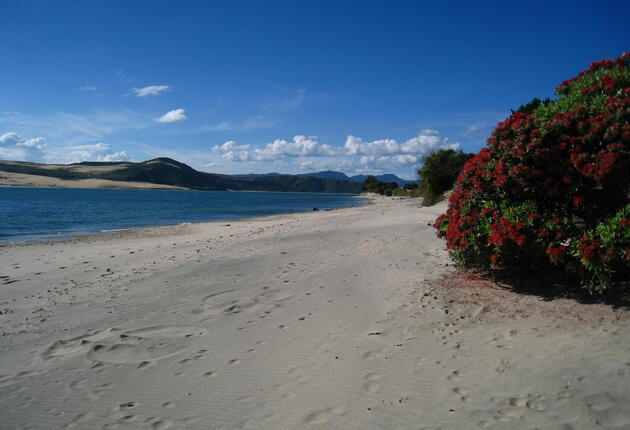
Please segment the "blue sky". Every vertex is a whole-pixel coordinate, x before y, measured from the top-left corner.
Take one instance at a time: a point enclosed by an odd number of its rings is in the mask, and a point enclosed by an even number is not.
[[[630,2],[542,2],[266,1],[178,1],[30,1],[0,0],[0,159],[66,163],[87,160],[143,160],[161,156],[171,157],[205,171],[224,173],[276,172],[291,173],[331,169],[351,174],[392,172],[412,179],[423,155],[440,147],[459,147],[468,152],[479,151],[496,122],[505,119],[511,110],[535,97],[552,97],[555,85],[585,69],[591,61],[616,57],[630,48]]]

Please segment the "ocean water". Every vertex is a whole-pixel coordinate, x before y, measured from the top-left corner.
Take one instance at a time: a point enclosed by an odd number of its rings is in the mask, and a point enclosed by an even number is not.
[[[203,191],[155,190],[82,189],[0,187],[0,242],[14,242],[65,239],[73,235],[114,231],[122,229],[193,222],[218,221],[308,211],[317,208],[321,210],[363,205],[367,201],[356,196],[339,194]]]

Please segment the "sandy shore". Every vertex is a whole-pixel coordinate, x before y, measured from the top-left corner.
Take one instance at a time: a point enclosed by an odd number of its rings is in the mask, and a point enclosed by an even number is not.
[[[51,177],[10,172],[0,171],[0,186],[9,187],[33,187],[56,188],[107,188],[116,189],[120,188],[125,189],[186,189],[186,188],[169,185],[165,185],[145,182],[139,182],[117,181],[102,179],[89,179],[67,180]]]
[[[445,207],[420,208],[417,200],[376,199],[371,206],[232,222],[179,225],[55,243],[1,246],[0,251],[0,429],[168,429],[290,429],[313,428],[346,429],[630,429],[630,325],[627,311],[563,300],[545,302],[540,297],[519,295],[457,275],[432,227],[427,226]]]

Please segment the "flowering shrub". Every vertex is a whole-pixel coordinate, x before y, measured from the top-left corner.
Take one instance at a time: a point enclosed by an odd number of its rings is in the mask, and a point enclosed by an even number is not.
[[[435,225],[455,260],[466,266],[513,271],[560,269],[579,279],[584,287],[592,291],[602,292],[614,285],[617,280],[629,280],[630,269],[630,53],[615,59],[592,63],[590,69],[556,87],[558,99],[541,104],[530,114],[517,112],[496,126],[486,146],[465,165],[458,178],[455,190],[450,198],[448,211],[437,219]]]

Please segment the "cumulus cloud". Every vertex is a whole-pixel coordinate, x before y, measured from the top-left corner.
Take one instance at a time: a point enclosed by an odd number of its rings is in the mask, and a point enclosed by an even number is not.
[[[215,145],[213,149],[216,152],[220,152],[223,157],[231,161],[251,161],[249,153],[250,145],[238,145],[237,142],[232,140],[233,141],[228,141],[221,145]]]
[[[138,97],[155,96],[159,95],[165,92],[170,90],[170,86],[166,85],[153,85],[140,88],[133,88],[132,90]]]
[[[260,159],[270,159],[289,156],[293,157],[298,156],[311,156],[334,155],[336,152],[334,148],[329,145],[325,145],[319,144],[316,137],[308,137],[301,135],[293,136],[293,141],[288,141],[281,139],[277,139],[272,142],[267,144],[264,148],[256,151]]]
[[[320,169],[340,170],[349,173],[386,173],[394,171],[405,177],[405,171],[415,172],[425,156],[440,149],[458,149],[460,144],[452,142],[434,129],[425,129],[418,132],[416,136],[400,142],[394,139],[383,139],[371,141],[349,135],[342,146],[334,146],[320,143],[317,137],[298,135],[291,140],[277,139],[262,146],[239,144],[233,140],[214,146],[213,151],[218,153],[225,159],[235,162],[253,162],[269,168],[269,163],[296,171]]]
[[[449,141],[449,139],[441,135],[437,130],[425,129],[418,132],[416,136],[402,142],[391,139],[386,139],[371,141],[365,141],[359,137],[348,136],[344,145],[345,152],[354,163],[353,168],[363,171],[400,169],[412,167],[414,171],[422,162],[424,156],[441,149],[458,149],[460,145]]]
[[[14,132],[9,132],[0,135],[0,159],[23,161],[55,163],[74,163],[84,161],[126,161],[130,159],[129,155],[124,151],[113,152],[108,144],[104,143],[89,144],[83,145],[73,145],[53,148],[47,147],[44,137],[37,137],[28,139],[24,139]]]
[[[340,153],[337,149],[329,145],[323,145],[318,142],[316,137],[309,137],[301,135],[297,135],[290,141],[282,139],[277,139],[261,148],[253,148],[249,145],[239,145],[234,141],[229,141],[220,146],[216,146],[212,149],[221,153],[223,157],[231,161],[256,161],[275,160],[290,157],[305,157],[330,156]]]
[[[408,154],[418,156],[422,156],[443,148],[450,148],[455,149],[459,148],[459,144],[455,143],[450,143],[449,139],[440,135],[438,131],[430,129],[424,129],[419,132],[417,136],[400,143],[393,139],[386,139],[371,141],[364,141],[360,138],[348,135],[344,147],[348,155],[381,155]],[[411,161],[411,157],[397,157],[401,160],[406,159]]]
[[[8,132],[0,135],[0,146],[5,147],[9,147],[13,146],[20,147],[26,147],[30,148],[43,149],[45,145],[43,137],[39,137],[27,139],[20,138],[18,134],[14,132]]]
[[[176,109],[168,112],[156,120],[157,122],[164,123],[171,123],[183,121],[187,118],[185,114],[185,109],[179,108],[181,109]]]
[[[0,159],[12,160],[35,161],[39,160],[44,153],[45,146],[46,146],[44,137],[38,137],[27,139],[21,138],[16,132],[8,132],[0,135]]]

